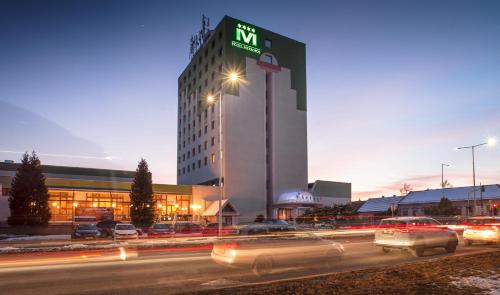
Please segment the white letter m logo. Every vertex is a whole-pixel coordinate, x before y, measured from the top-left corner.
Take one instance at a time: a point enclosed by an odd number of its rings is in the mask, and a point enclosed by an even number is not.
[[[257,46],[257,37],[255,33],[255,29],[246,26],[238,24],[238,28],[236,28],[236,40],[253,46]]]

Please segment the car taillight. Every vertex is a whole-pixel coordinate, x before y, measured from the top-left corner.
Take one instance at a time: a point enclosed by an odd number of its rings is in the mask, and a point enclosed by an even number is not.
[[[411,231],[407,228],[402,228],[398,230],[401,232],[399,233],[408,233]]]
[[[225,244],[225,248],[228,249],[235,249],[239,248],[239,246],[236,242],[233,242]]]

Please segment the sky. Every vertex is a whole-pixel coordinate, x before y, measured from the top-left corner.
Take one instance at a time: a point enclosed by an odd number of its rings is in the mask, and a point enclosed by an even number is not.
[[[456,151],[455,147],[481,143],[490,137],[500,138],[500,2],[495,1],[136,1],[9,1],[0,1],[0,160],[19,160],[22,152],[36,150],[44,164],[134,170],[141,156],[148,161],[155,183],[176,183],[176,138],[177,78],[189,61],[189,37],[200,29],[202,13],[209,16],[213,28],[226,14],[306,43],[309,181],[320,179],[352,183],[353,200],[397,194],[404,183],[410,184],[414,190],[440,187],[442,163],[452,164],[445,168],[445,178],[454,186],[472,185],[472,158],[470,150]],[[476,178],[478,183],[500,183],[500,147],[481,146],[476,151]]]

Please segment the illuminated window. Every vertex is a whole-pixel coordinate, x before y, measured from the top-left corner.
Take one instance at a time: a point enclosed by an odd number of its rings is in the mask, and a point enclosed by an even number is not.
[[[272,41],[267,39],[266,38],[264,44],[266,48],[271,48],[272,46]]]
[[[216,157],[214,153],[212,153],[211,156],[211,162],[214,163],[215,163],[215,158],[216,160],[215,156]]]

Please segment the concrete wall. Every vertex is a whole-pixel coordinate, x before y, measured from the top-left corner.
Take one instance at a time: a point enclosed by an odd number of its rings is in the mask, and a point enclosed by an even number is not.
[[[259,214],[266,214],[266,180],[265,149],[265,72],[257,66],[254,59],[246,58],[246,69],[245,82],[240,84],[239,96],[225,95],[223,99],[224,140],[223,147],[225,157],[224,162],[225,188],[224,193],[226,198],[230,198],[241,214],[240,221],[251,221]]]
[[[307,117],[306,111],[297,110],[297,98],[296,91],[291,88],[291,74],[289,69],[281,68],[281,71],[272,74],[271,116],[270,126],[272,137],[271,153],[272,167],[272,190],[274,203],[277,202],[280,195],[285,192],[295,190],[300,190],[307,191],[308,168],[307,161]]]

